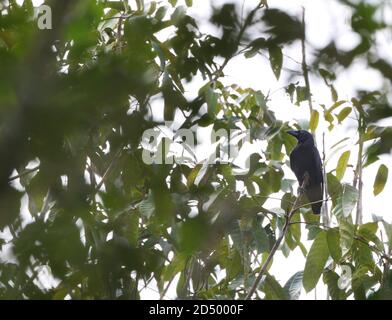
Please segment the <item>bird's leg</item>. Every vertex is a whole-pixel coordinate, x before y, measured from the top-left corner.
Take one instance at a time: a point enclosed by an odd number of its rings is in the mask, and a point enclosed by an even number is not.
[[[303,180],[302,185],[299,186],[299,193],[304,193],[307,186],[309,186],[310,182],[310,176],[308,172],[306,171],[303,176]]]

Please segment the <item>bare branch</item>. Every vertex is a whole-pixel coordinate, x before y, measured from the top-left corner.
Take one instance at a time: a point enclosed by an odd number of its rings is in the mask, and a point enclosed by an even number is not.
[[[306,185],[308,181],[305,179],[300,189],[299,194],[294,203],[290,212],[286,216],[285,223],[282,232],[280,236],[276,241],[269,254],[265,262],[261,267],[258,275],[251,288],[245,298],[245,300],[249,300],[252,296],[256,290],[260,282],[271,262],[273,257],[275,254],[286,234],[290,225],[290,222],[293,215],[298,208],[297,205],[301,195],[303,194]]]
[[[313,108],[312,100],[311,96],[311,92],[309,76],[308,68],[306,58],[306,35],[305,14],[305,9],[303,6],[302,19],[302,37],[301,41],[302,51],[302,67],[306,90],[308,98],[308,102],[309,106],[310,114],[312,114]]]

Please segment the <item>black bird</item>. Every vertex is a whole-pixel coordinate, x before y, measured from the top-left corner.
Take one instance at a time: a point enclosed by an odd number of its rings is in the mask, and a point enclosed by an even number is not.
[[[319,201],[319,202],[311,204],[312,210],[314,214],[320,214],[323,196],[323,183],[322,162],[318,151],[314,143],[314,140],[312,134],[304,130],[300,130],[287,131],[287,133],[295,137],[298,141],[297,145],[290,154],[290,165],[292,170],[296,176],[300,186],[303,186],[304,179],[305,181],[304,190],[309,202],[314,202]]]

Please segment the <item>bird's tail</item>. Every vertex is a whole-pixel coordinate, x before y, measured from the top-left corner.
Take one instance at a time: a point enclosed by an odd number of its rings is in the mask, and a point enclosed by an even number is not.
[[[322,202],[318,202],[318,203],[311,204],[312,210],[314,214],[320,214],[322,205]]]
[[[322,205],[323,203],[323,184],[318,184],[320,185],[314,185],[306,189],[306,194],[308,199],[311,204],[311,207],[314,214],[320,214]]]

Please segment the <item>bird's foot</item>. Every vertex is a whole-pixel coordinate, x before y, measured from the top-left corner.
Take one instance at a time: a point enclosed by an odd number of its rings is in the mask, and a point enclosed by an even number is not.
[[[298,194],[302,194],[305,193],[306,190],[305,187],[301,186],[299,187],[298,188]]]
[[[308,172],[306,171],[303,176],[303,182],[301,186],[299,187],[301,188],[305,188],[310,185],[310,176]]]

